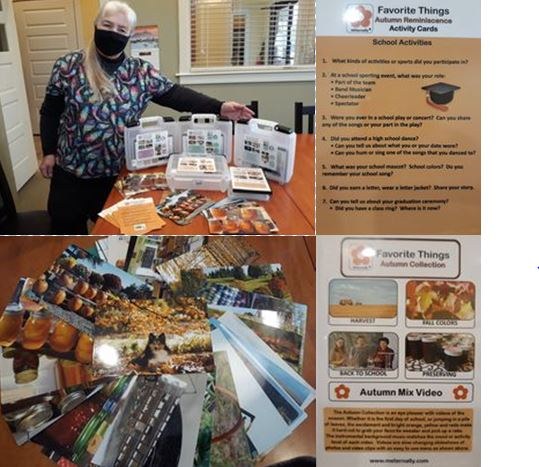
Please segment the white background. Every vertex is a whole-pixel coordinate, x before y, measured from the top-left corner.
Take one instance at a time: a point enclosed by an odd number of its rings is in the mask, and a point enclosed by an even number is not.
[[[425,383],[405,371],[405,335],[418,330],[405,326],[405,288],[408,278],[394,278],[398,284],[399,290],[398,296],[399,322],[397,326],[389,328],[361,325],[355,328],[327,324],[327,311],[329,284],[330,279],[341,277],[340,264],[341,249],[347,253],[347,247],[342,248],[342,238],[362,238],[350,235],[345,237],[337,236],[317,236],[317,262],[319,266],[317,272],[317,385],[318,391],[317,426],[318,460],[323,467],[337,463],[341,466],[368,466],[370,459],[383,459],[387,453],[359,453],[355,452],[337,453],[325,452],[320,448],[323,444],[322,408],[327,407],[343,408],[343,401],[328,401],[329,393],[328,386],[330,382],[369,382],[367,378],[337,377],[329,374],[327,362],[330,346],[325,337],[332,332],[353,331],[372,332],[397,333],[399,337],[398,349],[393,343],[391,347],[397,352],[398,370],[398,380],[396,374],[383,378],[384,382],[415,383]],[[480,249],[478,236],[446,236],[402,236],[402,238],[426,238],[434,240],[450,239],[460,242],[460,275],[456,280],[474,282],[477,291],[476,306],[477,314],[475,328],[465,330],[445,329],[437,326],[429,330],[430,332],[467,333],[475,335],[475,360],[473,380],[469,379],[472,375],[460,376],[455,380],[447,378],[432,378],[431,381],[449,383],[458,381],[474,384],[475,390],[473,401],[465,403],[455,403],[445,408],[468,408],[474,410],[474,420],[481,418],[481,393],[477,392],[482,385],[478,377],[481,371],[482,353],[482,345],[480,337],[481,321],[486,312],[481,300],[481,286],[479,266]],[[454,467],[458,466],[479,467],[479,453],[475,441],[481,438],[478,425],[474,421],[473,444],[472,452],[444,454],[440,453],[419,453],[413,452],[391,453],[391,458],[404,459],[412,458],[416,459],[423,458],[431,460],[428,465],[432,467]],[[349,407],[368,408],[392,408],[396,406],[400,408],[419,407],[415,405],[397,404],[388,400],[374,404],[356,403],[345,404]],[[399,236],[389,236],[384,246],[386,250],[397,250],[406,248],[410,242],[390,239]],[[373,248],[382,247],[382,235]],[[371,246],[372,241],[365,241],[366,245]],[[455,256],[453,263],[459,261]],[[484,466],[491,467],[485,462]],[[505,467],[514,467],[509,464]]]
[[[537,206],[539,198],[539,93],[532,92],[539,84],[539,2],[520,0],[509,2],[484,0],[482,22],[483,29],[482,116],[483,213],[482,218],[482,344],[483,467],[539,466],[539,455],[537,446],[539,395],[536,371],[525,359],[514,358],[518,355],[535,355],[539,346],[539,233],[539,210]],[[508,344],[508,336],[519,336],[517,344]]]

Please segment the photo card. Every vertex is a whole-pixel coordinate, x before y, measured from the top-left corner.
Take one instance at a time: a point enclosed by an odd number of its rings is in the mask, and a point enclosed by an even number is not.
[[[406,282],[406,318],[409,326],[420,327],[444,326],[449,327],[472,328],[475,322],[476,296],[476,287],[472,282],[468,281],[426,280],[421,281],[414,280]]]
[[[328,335],[328,356],[329,372],[331,377],[391,378],[397,377],[399,361],[399,342],[396,333],[335,331]]]
[[[334,279],[329,282],[329,318],[330,324],[353,325],[396,325],[397,321],[398,299],[398,286],[396,281],[383,279],[360,279]]]
[[[205,209],[214,204],[214,201],[194,191],[189,190],[178,193],[174,193],[166,197],[164,201],[157,206],[157,210],[160,215],[169,219],[179,225],[185,225],[190,223],[194,217],[195,217]]]
[[[475,356],[475,339],[472,334],[462,333],[409,333],[406,337],[406,377],[412,379],[470,379],[474,378]]]

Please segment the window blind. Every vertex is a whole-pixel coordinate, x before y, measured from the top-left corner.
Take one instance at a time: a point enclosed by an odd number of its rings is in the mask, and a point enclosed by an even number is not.
[[[210,68],[229,68],[276,67],[283,68],[304,65],[313,65],[315,57],[315,0],[190,0],[191,71]]]

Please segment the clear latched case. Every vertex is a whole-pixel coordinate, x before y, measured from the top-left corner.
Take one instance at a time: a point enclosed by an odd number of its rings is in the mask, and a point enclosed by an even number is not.
[[[225,156],[203,156],[205,157],[174,154],[170,158],[168,162],[166,173],[167,183],[172,191],[193,189],[225,192],[230,184],[230,173]]]
[[[213,114],[194,114],[190,116],[181,117],[179,122],[180,132],[180,141],[178,153],[182,153],[191,156],[224,156],[229,164],[232,159],[232,135],[233,125],[232,121],[221,118]]]
[[[136,124],[127,127],[124,134],[126,166],[129,171],[133,171],[158,166],[166,165],[171,154],[183,154],[194,157],[223,156],[229,164],[232,159],[232,134],[233,122],[223,119],[213,114],[194,114],[190,116],[182,117],[178,122],[169,117],[149,117],[140,119]]]
[[[258,167],[263,169],[267,178],[283,184],[288,183],[292,178],[294,167],[296,144],[296,134],[290,129],[272,121],[257,119],[252,119],[248,121],[241,121],[236,124],[234,142],[234,162],[237,167]]]
[[[130,171],[159,166],[166,164],[171,154],[181,152],[180,124],[171,118],[165,118],[158,116],[142,118],[134,125],[126,127],[124,135],[126,167]]]

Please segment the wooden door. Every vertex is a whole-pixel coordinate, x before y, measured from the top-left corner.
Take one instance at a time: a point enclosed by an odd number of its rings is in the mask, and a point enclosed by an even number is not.
[[[54,62],[60,57],[79,48],[79,45],[74,0],[27,0],[14,2],[14,7],[26,88],[29,103],[33,134],[39,134],[39,111],[45,94],[46,88]]]

